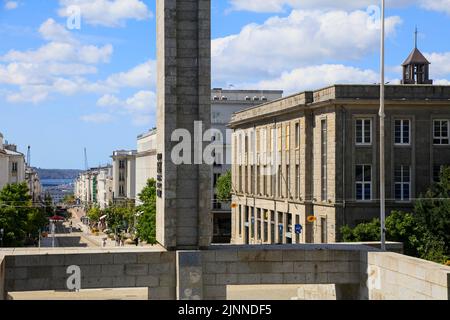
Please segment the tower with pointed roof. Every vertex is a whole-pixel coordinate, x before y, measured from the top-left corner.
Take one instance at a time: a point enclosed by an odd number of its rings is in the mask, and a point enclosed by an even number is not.
[[[418,32],[416,27],[415,38],[415,47],[403,64],[403,77],[402,84],[433,84],[433,80],[429,79],[429,69],[430,63],[424,56],[417,47],[417,36]]]

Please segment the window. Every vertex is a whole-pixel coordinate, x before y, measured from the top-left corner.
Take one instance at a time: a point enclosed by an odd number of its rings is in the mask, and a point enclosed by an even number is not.
[[[301,124],[297,123],[295,125],[295,148],[298,149],[300,148],[300,125]]]
[[[267,101],[268,100],[267,97],[263,96],[261,98],[262,101]]]
[[[263,195],[268,196],[269,192],[268,193],[267,182],[267,166],[263,166],[263,169],[264,171],[262,175],[263,175]]]
[[[119,168],[121,169],[125,169],[125,161],[124,160],[120,160],[119,163]]]
[[[355,174],[356,190],[356,200],[361,201],[370,201],[372,197],[372,174],[371,165],[357,165]]]
[[[296,165],[295,170],[295,186],[296,198],[300,199],[300,166],[298,165]]]
[[[250,101],[252,99],[248,96],[246,96],[245,99],[246,101]]]
[[[260,136],[260,131],[258,128],[256,131],[256,151],[259,155],[261,149],[260,148],[261,141]]]
[[[216,101],[220,100],[219,96],[215,96],[214,95],[213,100]]]
[[[121,196],[121,197],[125,196],[124,187],[124,185],[120,185],[119,188],[119,196]]]
[[[291,197],[290,186],[291,188],[290,181],[290,167],[288,164],[286,167],[286,198],[290,198]]]
[[[278,168],[278,181],[277,196],[280,197],[281,197],[282,181],[282,172],[281,165],[279,165]]]
[[[12,168],[12,173],[17,173],[18,169],[18,163],[16,162],[12,162],[12,166],[11,170]]]
[[[257,228],[256,232],[257,236],[257,240],[261,240],[261,209],[257,209]]]
[[[286,151],[289,151],[290,149],[290,124],[287,124],[286,126],[285,137],[285,141]]]
[[[241,205],[239,205],[238,210],[239,214],[238,219],[239,219],[238,223],[239,229],[239,234],[241,237],[242,233],[242,209]]]
[[[356,122],[356,144],[359,145],[371,145],[372,143],[372,120],[370,119],[357,119]]]
[[[325,218],[321,218],[321,243],[327,243],[327,219]]]
[[[410,167],[408,166],[396,166],[395,171],[395,199],[399,201],[409,201],[411,197],[410,190],[411,190],[411,186]]]
[[[224,96],[222,96],[221,100],[226,101],[228,100],[228,97]]]
[[[449,133],[450,121],[448,120],[435,120],[434,123],[434,144],[437,145],[446,145],[450,144],[450,138]]]
[[[410,143],[410,120],[395,120],[395,144],[398,145],[409,145]]]
[[[259,101],[260,100],[259,97],[255,96],[253,97],[253,101]]]
[[[321,197],[322,201],[326,201],[327,199],[327,145],[327,121],[322,119],[321,124]]]
[[[277,145],[278,151],[280,151],[282,150],[282,128],[280,125],[277,129],[277,141],[278,147]]]
[[[260,176],[261,172],[261,168],[260,166],[256,166],[256,195],[260,195],[262,194],[261,185],[261,180]]]

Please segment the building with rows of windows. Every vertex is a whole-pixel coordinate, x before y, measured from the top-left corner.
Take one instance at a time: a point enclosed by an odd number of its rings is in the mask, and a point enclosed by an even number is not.
[[[379,85],[334,85],[320,90],[301,93],[236,113],[229,126],[233,129],[232,145],[233,155],[232,178],[233,184],[232,243],[237,244],[302,243],[322,243],[340,241],[340,228],[345,225],[352,226],[379,216],[379,100]],[[416,48],[405,63],[404,84],[386,86],[386,193],[388,213],[395,209],[411,211],[414,201],[438,178],[441,167],[450,164],[450,86],[434,86],[427,73],[413,74],[429,64]]]

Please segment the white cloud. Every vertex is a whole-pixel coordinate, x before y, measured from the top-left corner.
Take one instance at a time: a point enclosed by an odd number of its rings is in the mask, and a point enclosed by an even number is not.
[[[156,112],[156,94],[152,91],[147,91],[143,90],[136,93],[132,96],[123,100],[119,99],[117,96],[109,94],[103,95],[97,102],[97,106],[105,108],[108,108],[111,114],[124,115],[131,116],[132,123],[137,126],[142,126],[150,124],[152,120],[154,120]]]
[[[104,113],[99,113],[95,114],[85,115],[81,117],[81,120],[85,122],[92,123],[100,124],[105,123],[109,123],[113,121],[114,119],[114,117],[112,115]]]
[[[109,94],[105,94],[107,95],[103,95],[97,102],[97,106],[104,107],[113,107],[120,106],[121,102],[116,96]]]
[[[154,87],[156,83],[156,60],[149,60],[144,63],[138,65],[127,71],[119,73],[114,74],[108,77],[106,81],[105,81],[108,86],[115,87]]]
[[[379,78],[378,74],[372,70],[363,70],[358,68],[342,65],[323,64],[325,65],[320,65],[294,69],[292,71],[283,73],[281,76],[273,79],[261,81],[255,84],[242,85],[243,87],[247,87],[253,89],[282,89],[287,94],[309,90],[313,90],[330,85],[336,84],[353,83],[379,83]]]
[[[437,77],[435,78],[444,77],[450,77],[450,52],[438,53],[434,52],[436,53],[426,53],[424,54],[430,62],[431,63],[430,72],[432,77]]]
[[[429,10],[442,12],[446,13],[450,15],[450,0],[421,0],[419,1],[422,7]]]
[[[141,21],[152,17],[152,14],[145,3],[139,0],[59,0],[60,8],[58,12],[60,16],[65,17],[71,16],[67,9],[74,5],[80,8],[82,23],[85,22],[88,24],[109,27],[120,27],[125,25],[126,20],[131,19]]]
[[[4,6],[6,10],[12,10],[17,9],[19,5],[18,1],[6,1]]]
[[[343,62],[356,61],[378,50],[380,32],[372,26],[373,21],[368,13],[363,11],[313,11],[293,10],[288,17],[273,17],[267,20],[262,24],[250,24],[244,27],[240,33],[223,38],[212,40],[212,52],[214,80],[220,82],[231,81],[232,83],[247,82],[252,79],[266,79],[278,76],[283,72],[288,72],[293,69],[335,61]],[[399,17],[394,16],[387,19],[386,29],[388,36],[392,36],[401,22]]]
[[[381,2],[374,0],[338,0],[340,1],[332,0],[266,0],[262,1],[248,0],[229,0],[232,10],[241,11],[261,12],[270,13],[277,13],[285,11],[289,8],[298,9],[317,9],[326,10],[333,9],[350,10],[366,8],[373,5],[379,6]],[[396,7],[411,4],[418,0],[387,0],[387,5],[390,7]]]

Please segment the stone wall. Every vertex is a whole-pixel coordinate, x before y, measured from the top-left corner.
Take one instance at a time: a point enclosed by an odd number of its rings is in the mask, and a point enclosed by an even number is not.
[[[450,268],[430,262],[394,253],[374,252],[368,252],[367,257],[362,259],[362,272],[367,266],[367,272],[361,273],[367,277],[367,292],[368,296],[360,298],[374,300],[450,300]]]
[[[69,276],[66,271],[69,266],[74,265],[79,266],[81,270],[81,289],[149,287],[149,299],[175,299],[176,276],[175,265],[175,252],[119,252],[103,253],[80,251],[75,253],[36,254],[32,255],[19,253],[12,255],[6,256],[6,265],[5,290],[12,291],[67,290],[66,280]]]
[[[69,276],[66,271],[69,266],[75,265],[81,268],[81,289],[123,288],[148,287],[150,300],[181,300],[211,300],[226,299],[233,295],[228,293],[229,287],[242,286],[275,286],[273,290],[283,290],[283,285],[334,285],[336,300],[383,300],[416,299],[449,300],[450,268],[445,266],[398,254],[382,252],[377,249],[358,244],[331,244],[325,245],[232,246],[213,246],[203,251],[131,251],[117,250],[109,252],[98,250],[50,250],[16,249],[10,252],[5,252],[5,259],[0,258],[0,297],[4,297],[7,292],[22,291],[67,290],[66,282]],[[299,299],[309,296],[316,296],[321,292],[315,289],[298,295]]]

